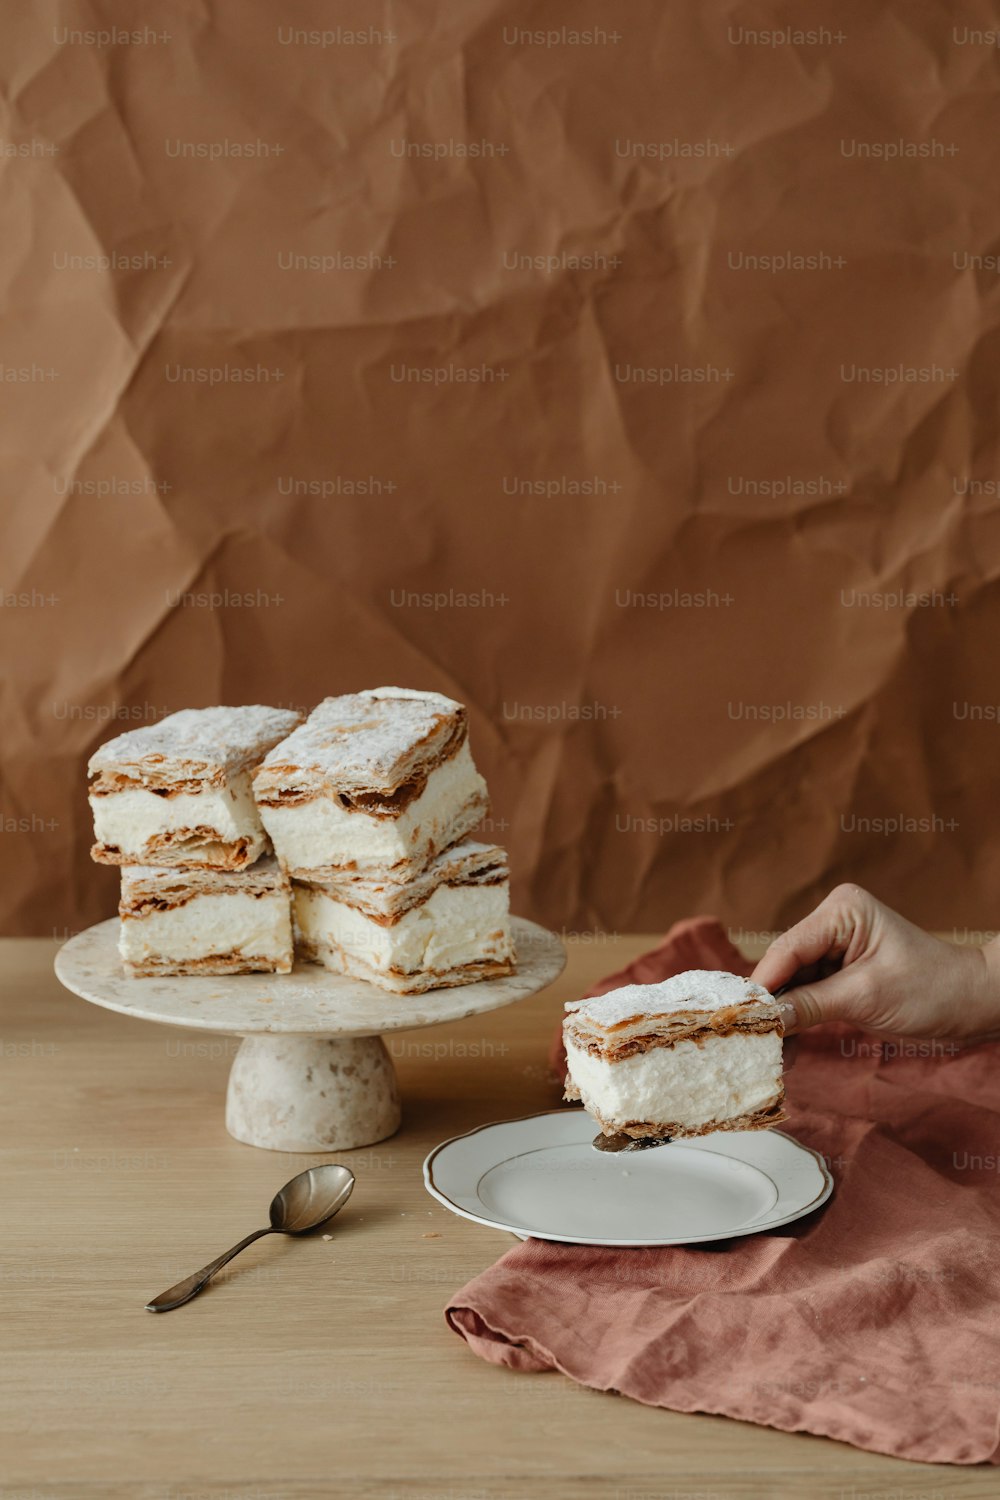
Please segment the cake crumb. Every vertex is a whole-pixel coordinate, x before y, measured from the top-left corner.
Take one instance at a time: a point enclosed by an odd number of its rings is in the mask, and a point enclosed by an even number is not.
[[[427,1239],[440,1238],[441,1236],[439,1232],[433,1231],[426,1232],[420,1237]]]

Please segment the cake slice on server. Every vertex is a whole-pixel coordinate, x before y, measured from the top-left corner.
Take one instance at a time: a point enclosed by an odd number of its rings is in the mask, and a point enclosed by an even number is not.
[[[783,1099],[781,1006],[763,987],[731,973],[693,969],[658,983],[625,986],[595,998],[569,1003],[563,1025],[568,1068],[565,1098],[581,1101],[606,1136],[624,1135],[637,1140],[698,1136],[721,1130],[761,1129],[784,1120]]]
[[[468,743],[465,707],[436,693],[385,687],[324,700],[298,729],[267,755],[254,777],[254,792],[264,826],[284,867],[295,877],[323,881],[346,871],[384,875],[391,871],[403,879],[422,872],[434,857],[473,829],[489,809],[486,785],[474,766]]]
[[[515,954],[509,926],[508,870],[505,852],[496,846],[465,839],[435,858],[425,871],[406,880],[343,873],[326,882],[292,882],[297,949],[301,955],[338,972],[366,979],[391,992],[412,993],[459,985],[515,972]]]
[[[96,862],[117,865],[184,865],[235,871],[249,866],[270,847],[252,793],[251,774],[267,753],[302,721],[299,713],[262,706],[185,709],[157,722],[124,733],[100,746],[91,759],[89,799],[94,818],[95,841],[91,853]]]
[[[119,951],[126,973],[132,977],[199,974],[214,975],[260,972],[289,973],[292,967],[292,942],[289,881],[274,858],[267,855],[244,872],[128,865],[122,869]]]

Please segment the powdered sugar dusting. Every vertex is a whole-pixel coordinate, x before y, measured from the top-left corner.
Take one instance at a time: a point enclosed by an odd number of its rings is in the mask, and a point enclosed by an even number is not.
[[[600,996],[568,1004],[566,1010],[606,1028],[615,1026],[635,1018],[682,1011],[710,1011],[730,1006],[772,1000],[769,992],[749,980],[725,971],[690,970],[658,983],[628,985]]]
[[[411,699],[421,701],[428,704],[435,703],[441,707],[443,711],[450,712],[461,706],[456,701],[436,692],[396,687],[381,687],[368,690],[367,695],[379,699]]]
[[[101,745],[91,758],[88,768],[91,774],[104,770],[139,765],[149,768],[154,765],[170,770],[175,764],[179,773],[189,775],[193,770],[219,767],[228,769],[262,758],[264,753],[293,730],[300,718],[299,713],[259,705],[180,710],[158,722],[128,731]]]
[[[265,781],[282,778],[265,776],[271,767],[289,767],[329,774],[336,784],[391,787],[400,768],[406,765],[423,743],[463,711],[461,704],[436,693],[417,693],[409,689],[379,688],[367,692],[327,698],[314,709],[306,722],[265,758],[263,769]]]

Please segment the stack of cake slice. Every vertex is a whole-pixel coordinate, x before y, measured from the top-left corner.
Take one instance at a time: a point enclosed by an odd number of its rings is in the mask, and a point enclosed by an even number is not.
[[[503,849],[467,837],[489,809],[486,787],[471,758],[464,706],[438,694],[383,688],[325,699],[304,722],[298,713],[261,707],[186,710],[102,745],[90,761],[95,860],[122,866],[120,953],[127,972],[134,976],[290,971],[292,964],[292,924],[301,956],[395,992],[412,993],[511,973],[516,965],[508,915],[508,870]]]
[[[471,760],[465,707],[441,695],[396,688],[381,688],[324,700],[301,726],[266,756],[254,778],[254,795],[279,861],[291,877],[296,937],[301,953],[333,970],[367,979],[395,993],[413,993],[511,973],[516,965],[509,926],[507,861],[503,849],[467,838],[489,809],[486,786]]]
[[[299,713],[259,706],[189,709],[121,735],[100,747],[90,760],[90,798],[96,834],[91,856],[98,862],[122,866],[120,950],[126,973],[138,977],[167,974],[219,974],[257,971],[285,973],[293,967],[288,880],[275,861],[252,794],[251,776],[266,754],[302,720]]]

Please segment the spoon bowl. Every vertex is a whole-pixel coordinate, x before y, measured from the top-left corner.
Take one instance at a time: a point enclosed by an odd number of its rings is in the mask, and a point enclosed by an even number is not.
[[[340,1211],[352,1193],[355,1183],[354,1175],[343,1165],[330,1163],[312,1167],[294,1177],[279,1190],[270,1204],[270,1223],[273,1231],[297,1235],[316,1229]]]

